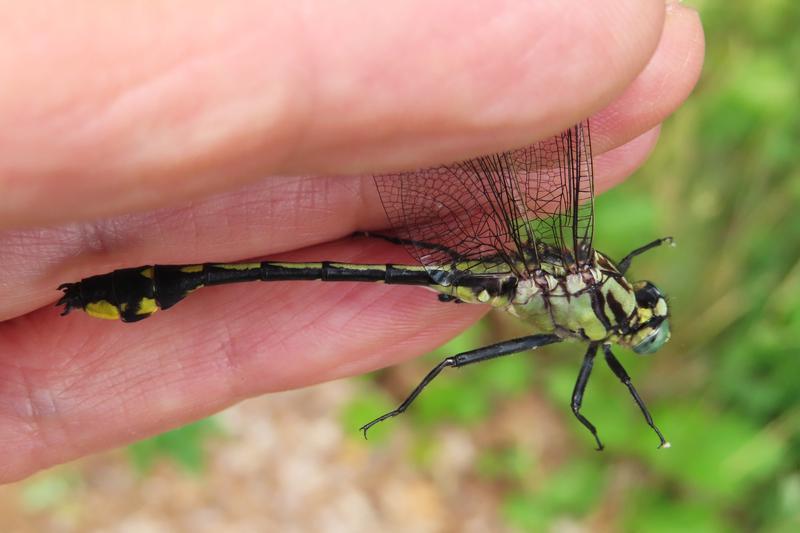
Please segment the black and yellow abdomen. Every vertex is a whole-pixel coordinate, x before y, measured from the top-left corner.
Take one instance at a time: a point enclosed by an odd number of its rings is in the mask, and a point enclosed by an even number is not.
[[[76,283],[67,283],[58,287],[65,293],[56,305],[64,305],[63,315],[74,309],[81,309],[93,317],[134,322],[148,317],[160,309],[168,309],[197,289],[206,286],[253,281],[273,281],[306,280],[382,282],[391,284],[430,285],[434,282],[422,266],[382,264],[363,265],[329,262],[302,263],[264,262],[246,263],[211,263],[191,265],[152,265],[116,270],[110,273],[88,277]]]

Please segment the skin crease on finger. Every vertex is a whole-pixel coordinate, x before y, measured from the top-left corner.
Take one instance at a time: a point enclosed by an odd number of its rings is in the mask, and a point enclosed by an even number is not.
[[[564,0],[557,2],[522,0],[481,0],[474,2],[412,0],[388,5],[363,0],[345,3],[243,1],[220,4],[206,0],[187,11],[167,2],[150,5],[92,3],[58,17],[24,3],[5,4],[0,31],[15,47],[0,48],[0,72],[14,72],[14,79],[0,85],[0,202],[0,227],[50,224],[163,206],[253,181],[267,174],[356,173],[412,168],[497,151],[551,135],[603,107],[621,93],[649,61],[664,27],[665,10],[662,0]],[[30,105],[30,94],[37,95],[36,105]]]
[[[12,480],[42,467],[156,432],[217,410],[244,397],[261,392],[294,387],[372,369],[415,354],[445,340],[479,316],[482,311],[441,305],[426,291],[393,287],[288,286],[211,289],[173,310],[136,326],[93,320],[80,314],[62,320],[49,308],[0,325],[0,384],[4,391],[0,406],[0,443],[15,456],[0,479]],[[174,209],[112,218],[101,224],[74,224],[62,229],[8,232],[0,237],[20,274],[34,269],[24,291],[13,291],[4,301],[8,318],[25,311],[24,303],[45,304],[52,296],[45,296],[70,268],[79,276],[150,261],[170,262],[234,259],[295,248],[297,242],[312,244],[346,235],[352,229],[380,227],[382,214],[365,192],[362,205],[371,205],[366,214],[338,208],[336,204],[372,188],[370,178],[281,178]],[[643,99],[650,87],[657,86],[662,94],[657,101],[670,103],[650,109],[650,118],[626,122],[623,104],[608,120],[602,111],[593,123],[593,139],[609,148],[625,142],[660,121],[693,85],[703,53],[685,53],[679,67],[673,66],[668,80],[678,88],[670,90],[648,66],[609,109],[625,98]],[[617,182],[641,163],[658,136],[655,130],[596,159],[599,190]],[[393,260],[395,252],[378,244],[360,245],[337,243],[286,254],[285,259],[317,259],[368,260],[374,256]],[[286,200],[297,210],[293,215],[281,210]],[[359,323],[358,339],[351,335],[351,323]],[[224,321],[208,315],[209,308],[226,317]],[[66,255],[77,256],[74,262],[64,262]]]

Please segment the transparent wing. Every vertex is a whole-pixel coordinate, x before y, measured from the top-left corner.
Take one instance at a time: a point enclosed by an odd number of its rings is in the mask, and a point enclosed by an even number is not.
[[[380,175],[374,177],[388,219],[398,237],[407,241],[410,254],[426,266],[439,283],[450,284],[462,273],[513,273],[525,279],[539,264],[548,263],[577,267],[591,255],[593,228],[593,176],[589,127],[587,120],[556,136],[522,149],[477,158],[458,163],[410,172]]]

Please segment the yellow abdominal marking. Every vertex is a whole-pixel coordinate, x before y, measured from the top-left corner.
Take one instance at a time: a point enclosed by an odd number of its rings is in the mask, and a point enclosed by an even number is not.
[[[193,273],[202,272],[203,268],[203,265],[190,265],[181,268],[180,271],[184,273]]]
[[[329,265],[334,268],[342,268],[353,271],[365,271],[380,270],[385,271],[385,265],[371,264],[358,264],[342,263],[330,262]]]
[[[289,269],[302,269],[307,268],[310,266],[315,266],[320,264],[318,263],[288,263],[274,262],[270,262],[267,264],[277,267]]]
[[[143,298],[139,303],[139,307],[136,313],[138,315],[149,315],[154,313],[159,310],[155,299],[151,298]]]
[[[120,316],[119,310],[111,303],[105,300],[101,300],[96,302],[92,302],[86,305],[85,312],[91,316],[97,318],[114,320],[118,320]]]
[[[239,270],[243,271],[246,270],[261,269],[261,263],[224,263],[222,264],[213,264],[214,267],[226,270]]]

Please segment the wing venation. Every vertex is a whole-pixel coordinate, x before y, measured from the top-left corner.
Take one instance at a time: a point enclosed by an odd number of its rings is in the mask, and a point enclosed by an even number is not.
[[[452,283],[463,273],[492,275],[512,273],[522,278],[546,262],[575,269],[590,257],[592,247],[594,190],[591,146],[588,120],[559,134],[524,148],[416,171],[379,175],[374,178],[390,224],[399,238],[414,242],[407,246],[411,254],[425,266],[437,271],[442,284]],[[449,274],[442,279],[441,268],[449,269]]]

